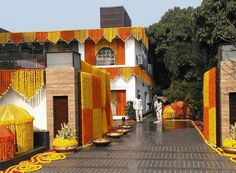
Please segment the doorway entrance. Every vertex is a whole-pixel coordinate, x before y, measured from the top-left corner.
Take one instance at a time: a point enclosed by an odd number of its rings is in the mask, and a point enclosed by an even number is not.
[[[229,93],[229,100],[230,114],[230,124],[233,125],[234,125],[234,124],[236,121],[236,93]]]
[[[61,125],[62,123],[66,123],[67,125],[68,121],[68,96],[54,96],[53,99],[53,111],[54,127],[54,136],[55,138],[58,131],[59,130],[61,130]]]
[[[125,116],[126,114],[125,107],[126,109],[126,90],[114,90],[112,91],[111,92],[111,96],[112,108],[113,106],[112,111],[113,115],[121,116]]]

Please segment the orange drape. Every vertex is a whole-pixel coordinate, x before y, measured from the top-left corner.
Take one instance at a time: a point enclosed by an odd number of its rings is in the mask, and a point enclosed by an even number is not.
[[[114,80],[118,74],[119,72],[119,68],[108,68],[104,70],[107,70],[105,71],[109,73],[111,80]]]
[[[11,33],[10,36],[11,41],[16,42],[14,43],[19,43],[20,42],[24,39],[23,34],[24,33]]]
[[[117,39],[116,42],[116,63],[115,61],[116,65],[125,65],[125,45],[123,41],[119,39]]]
[[[65,42],[69,43],[73,40],[74,36],[74,31],[61,31],[61,32],[60,36],[62,40],[67,41]]]
[[[209,73],[209,95],[208,93],[209,99],[209,108],[214,107],[216,107],[216,68],[214,68],[210,70]]]
[[[48,32],[37,32],[36,35],[36,40],[37,40],[41,43],[45,42],[47,40],[48,36]]]
[[[118,90],[120,91],[115,91],[117,94],[116,93],[117,97],[117,104],[116,111],[116,115],[124,115],[122,116],[126,115],[125,106],[126,108],[126,91],[124,90]]]
[[[92,97],[93,101],[93,108],[100,108],[102,107],[101,92],[101,78],[99,76],[95,75],[93,75],[92,78],[92,94],[93,92],[92,96],[93,98]]]
[[[118,29],[118,33],[119,37],[120,38],[124,41],[130,37],[132,33],[132,29],[130,28],[121,28],[123,29]]]
[[[87,143],[92,140],[93,136],[93,109],[82,109],[82,133],[83,131],[82,136],[82,143],[83,145]]]
[[[204,137],[207,139],[205,140],[209,140],[209,109],[206,107],[204,107],[204,115],[203,119],[204,125]]]
[[[96,65],[95,50],[95,43],[91,40],[86,40],[85,43],[85,62],[89,63],[91,65]]]
[[[0,70],[0,97],[9,89],[11,82],[11,72],[13,72],[13,70]]]
[[[4,127],[1,127],[0,125],[0,161],[4,160],[13,159],[14,157],[14,143],[15,137],[13,133],[8,129]]]
[[[103,30],[101,29],[93,29],[95,30],[91,30],[87,31],[89,32],[89,37],[96,43],[100,40],[103,35]]]
[[[103,38],[107,40],[110,43],[115,39],[118,37],[123,41],[127,40],[130,36],[133,36],[138,41],[142,40],[142,41],[148,50],[148,39],[144,28],[140,27],[121,27],[119,28],[103,28],[99,29],[83,30],[62,31],[38,32],[33,32],[11,33],[0,33],[0,44],[5,44],[10,41],[17,44],[21,42],[27,42],[29,43],[35,41],[39,41],[40,43],[44,42],[48,40],[54,43],[61,39],[66,41],[68,44],[74,37],[78,42],[83,43],[89,39],[93,40],[96,43],[100,41]]]

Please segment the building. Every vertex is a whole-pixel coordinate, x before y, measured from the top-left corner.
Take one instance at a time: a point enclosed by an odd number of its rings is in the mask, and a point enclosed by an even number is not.
[[[120,118],[126,115],[125,109],[126,105],[126,101],[133,100],[139,94],[143,97],[144,113],[148,111],[152,96],[151,90],[153,86],[152,73],[152,67],[148,59],[148,40],[144,27],[115,27],[111,28],[105,28],[82,30],[59,31],[39,32],[28,32],[14,33],[8,32],[0,33],[0,98],[0,105],[9,104],[15,104],[27,110],[35,118],[34,125],[35,129],[44,130],[49,130],[51,139],[54,137],[62,122],[67,122],[76,130],[80,132],[83,125],[77,126],[82,123],[83,109],[80,100],[81,95],[79,94],[80,82],[79,73],[82,72],[73,66],[76,64],[75,58],[77,57],[91,65],[86,67],[86,72],[96,75],[104,76],[103,72],[98,72],[97,68],[110,74],[111,84],[104,83],[107,79],[102,82],[101,86],[111,88],[111,92],[102,97],[111,98],[111,105],[114,119]],[[112,124],[109,118],[109,110],[110,104],[104,102],[103,106],[98,109],[106,109],[108,126],[104,129],[112,128]],[[46,82],[35,82],[37,77],[43,76],[45,73]],[[93,90],[94,101],[97,99],[96,90]],[[87,105],[91,111],[98,111],[89,105]],[[91,140],[91,137],[85,140]],[[32,85],[28,84],[32,81]],[[101,95],[105,95],[103,91]],[[85,111],[88,111],[86,107]]]

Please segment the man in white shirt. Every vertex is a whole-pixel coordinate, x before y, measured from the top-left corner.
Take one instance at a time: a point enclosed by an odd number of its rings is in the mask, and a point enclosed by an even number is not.
[[[142,123],[143,113],[142,114],[143,107],[141,97],[139,94],[138,97],[134,100],[133,104],[133,108],[135,109],[136,116],[136,120],[137,122],[141,121]]]
[[[156,114],[157,122],[160,121],[158,122],[162,121],[162,104],[161,99],[158,98],[154,103],[154,107],[156,111]]]

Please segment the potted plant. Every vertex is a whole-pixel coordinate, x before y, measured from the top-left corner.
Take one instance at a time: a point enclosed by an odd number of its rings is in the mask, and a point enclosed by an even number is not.
[[[128,115],[128,119],[135,119],[135,111],[133,107],[133,101],[127,101],[126,104],[126,115]]]
[[[61,126],[61,130],[58,130],[58,134],[54,140],[53,143],[53,148],[58,152],[69,152],[73,151],[77,148],[78,144],[78,142],[76,138],[75,131],[72,130],[67,124],[63,123]]]
[[[223,143],[223,145],[222,149],[227,153],[229,153],[236,154],[236,121],[234,125],[230,125],[230,137],[225,139]]]

